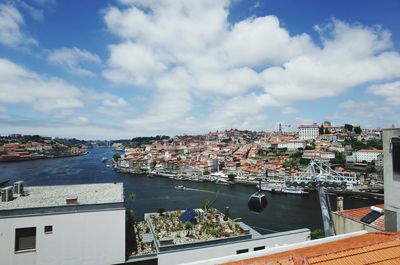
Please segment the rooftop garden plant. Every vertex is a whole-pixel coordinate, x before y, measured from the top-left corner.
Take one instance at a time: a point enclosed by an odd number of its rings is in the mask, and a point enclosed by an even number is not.
[[[151,214],[149,218],[154,228],[155,236],[158,240],[172,239],[175,244],[184,244],[233,237],[243,235],[246,233],[239,225],[229,218],[224,219],[224,215],[215,208],[210,208],[206,210],[208,211],[196,210],[197,215],[193,220],[185,222],[180,221],[180,217],[183,211],[175,211],[162,214],[164,215],[156,214]]]

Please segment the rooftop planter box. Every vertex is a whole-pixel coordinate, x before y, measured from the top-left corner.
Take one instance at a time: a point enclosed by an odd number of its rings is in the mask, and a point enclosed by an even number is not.
[[[154,236],[156,247],[158,251],[162,251],[171,250],[215,244],[247,239],[251,237],[249,231],[244,229],[237,223],[230,219],[224,220],[224,214],[213,208],[205,212],[201,209],[195,210],[197,216],[189,223],[180,221],[180,216],[185,211],[178,211],[166,212],[161,215],[157,213],[150,213],[145,215],[145,218],[149,225],[150,229]]]

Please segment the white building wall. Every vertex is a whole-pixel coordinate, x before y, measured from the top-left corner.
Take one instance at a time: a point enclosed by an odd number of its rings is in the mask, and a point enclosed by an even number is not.
[[[298,128],[299,132],[299,138],[303,140],[308,140],[317,139],[317,138],[319,135],[319,128],[317,127],[300,127]]]
[[[310,231],[307,229],[303,229],[299,230],[291,231],[281,233],[271,234],[270,237],[250,241],[234,243],[223,244],[215,246],[194,248],[180,251],[173,251],[166,253],[158,253],[158,265],[172,265],[181,264],[226,256],[235,255],[237,250],[247,249],[251,252],[253,252],[255,247],[265,246],[266,249],[274,247],[306,241],[310,239]]]
[[[113,211],[82,212],[78,213],[9,218],[0,219],[0,264],[9,265],[78,265],[107,265],[125,262],[125,210],[111,210]],[[15,228],[36,227],[36,250],[15,253]],[[53,225],[53,232],[50,234],[44,234],[44,227],[48,225]]]
[[[355,152],[356,156],[356,162],[361,162],[365,161],[370,162],[376,160],[377,160],[378,155],[382,154],[382,152],[367,152],[363,151],[361,152]]]
[[[391,146],[392,138],[396,137],[400,137],[400,127],[395,129],[385,129],[383,132],[384,161],[384,186],[385,194],[384,198],[385,216],[385,227],[386,231],[391,232],[400,232],[400,192],[399,194],[400,186],[400,181],[395,177],[394,170],[394,164],[399,161],[393,161],[393,150]]]

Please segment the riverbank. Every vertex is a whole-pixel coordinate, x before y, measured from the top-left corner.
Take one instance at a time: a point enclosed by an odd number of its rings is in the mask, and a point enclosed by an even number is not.
[[[11,183],[20,180],[24,180],[26,186],[58,185],[65,185],[97,183],[123,182],[126,207],[131,207],[134,211],[136,220],[143,220],[144,213],[155,212],[161,207],[167,211],[180,210],[188,208],[200,208],[206,200],[215,201],[212,207],[223,210],[229,205],[231,217],[236,218],[241,217],[244,222],[263,233],[269,233],[269,231],[287,231],[306,227],[312,230],[322,227],[322,223],[319,199],[315,191],[308,196],[275,195],[267,193],[268,205],[263,213],[257,214],[248,210],[248,197],[256,191],[255,185],[219,185],[209,182],[191,182],[163,177],[151,176],[147,174],[132,174],[120,173],[107,167],[101,160],[102,156],[111,158],[115,152],[112,148],[95,148],[90,149],[89,155],[59,159],[46,159],[21,163],[0,163],[0,171],[3,178],[9,178]],[[344,196],[345,209],[358,208],[382,203],[373,199],[363,200],[354,199],[349,196]],[[173,188],[180,185],[190,188],[184,191]],[[131,193],[136,193],[136,201],[128,200]],[[336,200],[332,197],[331,202],[335,204]],[[335,205],[331,206],[335,210]]]
[[[183,174],[169,173],[145,170],[129,168],[124,168],[118,167],[113,161],[113,167],[116,171],[116,172],[132,174],[144,174],[150,176],[154,176],[167,178],[177,180],[195,182],[209,182],[221,185],[231,185],[236,184],[249,185],[253,186],[258,184],[258,180],[250,180],[236,179],[233,181],[222,179],[220,178],[218,179],[211,175],[191,175],[193,176]]]
[[[0,163],[10,163],[19,162],[36,160],[53,159],[60,158],[73,157],[86,155],[90,152],[84,152],[86,153],[76,154],[68,154],[53,156],[47,156],[43,155],[27,157],[22,157],[4,158],[5,157],[0,158]]]
[[[367,192],[354,191],[350,191],[344,190],[342,191],[329,191],[328,195],[332,195],[336,196],[338,195],[345,196],[349,196],[355,199],[369,199],[371,198],[377,200],[384,200],[384,194]]]

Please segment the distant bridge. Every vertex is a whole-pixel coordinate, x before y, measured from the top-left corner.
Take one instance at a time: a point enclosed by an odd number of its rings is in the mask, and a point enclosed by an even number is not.
[[[295,185],[308,186],[345,186],[349,184],[357,184],[357,179],[355,173],[340,172],[334,170],[326,163],[322,161],[318,160],[311,160],[310,163],[304,172],[298,176],[291,178],[290,182]]]

